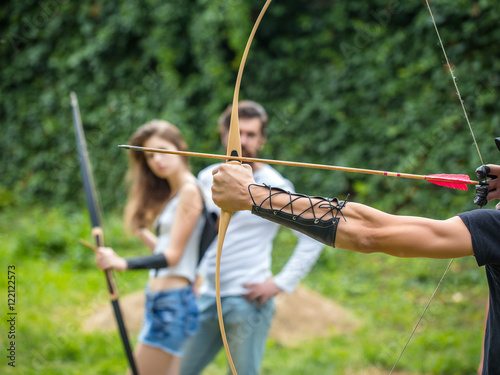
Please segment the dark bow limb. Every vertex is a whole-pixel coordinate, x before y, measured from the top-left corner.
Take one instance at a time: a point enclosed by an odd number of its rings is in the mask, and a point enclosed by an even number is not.
[[[83,129],[76,95],[73,91],[70,95],[77,146],[80,167],[87,206],[90,215],[92,226],[92,235],[97,246],[104,246],[104,238],[101,223],[101,219],[95,187]],[[119,331],[131,370],[134,375],[138,375],[138,373],[133,356],[121,310],[119,305],[118,294],[113,275],[111,270],[104,270],[110,298],[113,308]]]

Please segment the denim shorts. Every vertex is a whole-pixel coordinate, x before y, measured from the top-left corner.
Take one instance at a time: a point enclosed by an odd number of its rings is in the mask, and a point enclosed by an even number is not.
[[[199,324],[199,313],[194,293],[191,286],[185,288],[151,292],[147,286],[145,292],[146,292],[145,310],[142,328],[139,334],[138,340],[147,345],[159,348],[169,353],[180,357],[182,353],[181,349],[186,339],[197,331]]]

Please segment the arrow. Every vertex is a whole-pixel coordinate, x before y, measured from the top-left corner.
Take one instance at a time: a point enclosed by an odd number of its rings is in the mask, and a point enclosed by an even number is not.
[[[340,171],[394,177],[425,180],[436,185],[463,190],[467,190],[467,184],[478,185],[478,181],[470,180],[469,176],[462,174],[444,174],[422,175],[394,172],[366,169],[345,167],[319,164],[285,161],[235,156],[228,157],[227,155],[222,155],[205,153],[189,152],[183,151],[141,147],[128,145],[119,145],[118,147],[124,149],[128,149],[136,151],[160,153],[180,155],[194,157],[199,157],[215,159],[240,161],[247,162],[254,162],[281,165],[319,169]]]
[[[94,251],[97,251],[98,249],[98,247],[83,239],[79,238],[78,241],[79,243],[88,248]]]

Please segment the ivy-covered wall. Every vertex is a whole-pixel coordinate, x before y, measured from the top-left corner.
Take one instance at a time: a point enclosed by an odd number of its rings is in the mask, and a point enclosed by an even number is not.
[[[232,99],[236,75],[244,45],[264,0],[184,0],[110,1],[25,0],[8,2],[0,8],[0,125],[1,169],[0,206],[40,202],[52,205],[68,203],[84,206],[71,116],[69,92],[76,91],[101,201],[107,209],[122,207],[124,198],[123,177],[126,166],[126,152],[118,148],[139,125],[153,118],[164,118],[180,126],[192,151],[223,152],[216,131],[216,118]],[[421,174],[465,173],[474,178],[474,169],[481,164],[424,1],[371,0],[367,1],[274,0],[262,22],[251,49],[243,77],[240,98],[256,100],[266,107],[271,117],[268,142],[262,157]],[[499,162],[500,156],[494,144],[500,122],[497,100],[500,86],[499,5],[495,0],[434,0],[432,8],[485,163]],[[317,195],[346,197],[397,213],[423,214],[439,218],[472,208],[473,189],[463,192],[437,187],[426,182],[335,172],[279,167],[299,191]],[[211,161],[191,159],[195,173]]]

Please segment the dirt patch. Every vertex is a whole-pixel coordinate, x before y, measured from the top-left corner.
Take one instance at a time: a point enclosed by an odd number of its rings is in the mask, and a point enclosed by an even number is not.
[[[282,293],[276,297],[276,311],[271,328],[270,337],[276,340],[281,344],[287,346],[296,346],[305,340],[321,337],[326,337],[337,334],[342,334],[351,332],[356,329],[359,324],[351,312],[332,301],[309,289],[299,286],[293,294]]]
[[[276,297],[276,311],[269,336],[284,346],[291,347],[297,346],[306,340],[352,332],[360,326],[360,321],[355,318],[351,312],[319,294],[304,287],[299,286],[293,294],[282,293]],[[130,334],[137,334],[140,330],[144,308],[144,291],[139,291],[120,298],[120,304],[127,329]],[[83,326],[86,331],[93,331],[98,330],[103,331],[116,330],[115,318],[110,305],[103,305],[95,307],[94,314],[84,321]],[[382,370],[374,367],[353,373],[351,375],[387,375],[387,370]],[[393,375],[411,375],[404,372],[394,372]]]
[[[137,334],[141,327],[144,310],[144,304],[145,298],[144,291],[139,291],[126,295],[120,297],[119,302],[127,331],[132,334]],[[110,303],[104,304],[103,304],[94,308],[94,313],[83,322],[83,329],[88,332],[99,330],[100,331],[105,331],[116,330],[116,323],[114,313]]]
[[[276,340],[282,345],[291,347],[299,345],[302,341],[315,338],[347,333],[356,329],[358,323],[350,311],[340,306],[334,302],[309,289],[299,286],[293,294],[282,293],[276,297],[276,313],[271,327],[270,338]],[[137,334],[141,326],[144,309],[144,291],[139,291],[120,298],[120,304],[127,329],[131,334]],[[94,314],[84,321],[83,328],[87,331],[101,330],[103,331],[117,329],[111,305],[104,305],[96,308]]]

